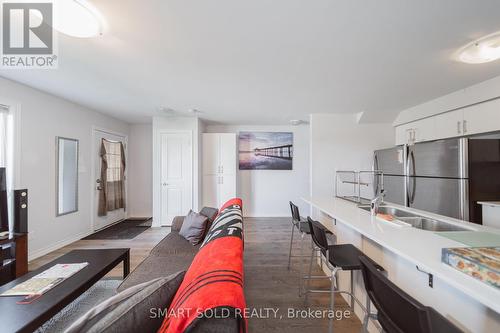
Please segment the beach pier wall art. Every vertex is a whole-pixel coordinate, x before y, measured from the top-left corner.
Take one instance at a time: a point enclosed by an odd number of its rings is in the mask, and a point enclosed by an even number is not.
[[[239,137],[239,170],[293,170],[293,165],[294,148],[293,143],[293,132],[240,132]]]

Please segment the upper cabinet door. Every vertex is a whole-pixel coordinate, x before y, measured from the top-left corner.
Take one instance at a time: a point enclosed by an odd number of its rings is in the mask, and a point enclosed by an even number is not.
[[[204,175],[214,175],[220,173],[220,163],[219,152],[220,138],[218,134],[205,133],[203,136],[203,145],[202,149],[203,153],[203,163],[202,167]]]
[[[396,129],[396,145],[412,144],[414,134],[413,123],[408,123],[410,124],[405,124],[397,126]]]
[[[436,138],[447,138],[460,136],[464,136],[463,130],[463,126],[464,114],[463,110],[457,110],[437,115],[433,117],[435,120]]]
[[[221,168],[220,173],[227,175],[236,175],[237,153],[237,148],[236,146],[237,142],[236,138],[236,134],[232,133],[225,133],[220,135],[220,164]]]
[[[430,117],[414,122],[413,125],[414,128],[413,139],[416,142],[420,142],[431,141],[437,139],[435,121],[434,117]]]
[[[500,130],[500,99],[495,100],[475,105],[464,109],[464,117],[463,130],[465,135],[484,133],[496,131]]]

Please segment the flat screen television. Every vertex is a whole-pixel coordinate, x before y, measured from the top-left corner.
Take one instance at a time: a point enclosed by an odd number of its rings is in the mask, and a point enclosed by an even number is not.
[[[8,231],[9,227],[8,218],[8,214],[7,193],[6,170],[4,167],[0,167],[0,232]]]

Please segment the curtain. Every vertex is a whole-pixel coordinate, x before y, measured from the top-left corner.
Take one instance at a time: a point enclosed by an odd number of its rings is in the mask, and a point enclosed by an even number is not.
[[[99,199],[98,216],[106,216],[108,212],[123,208],[125,208],[125,171],[126,163],[123,143],[119,142],[102,139],[100,152],[101,162],[101,190],[99,193]]]
[[[0,167],[6,167],[8,208],[9,222],[9,230],[13,230],[13,192],[14,158],[14,117],[13,113],[8,106],[0,104]]]

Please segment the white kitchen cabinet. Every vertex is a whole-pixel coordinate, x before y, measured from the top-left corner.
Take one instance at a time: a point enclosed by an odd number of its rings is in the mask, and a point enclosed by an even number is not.
[[[415,143],[420,142],[430,141],[436,139],[437,137],[436,131],[435,120],[432,116],[412,123],[413,131],[413,139]]]
[[[420,120],[406,124],[401,125],[396,127],[396,145],[410,144],[409,145],[419,142],[434,140],[436,137],[436,131],[435,120],[431,117]]]
[[[460,110],[452,111],[434,116],[437,134],[438,139],[455,137],[464,135],[463,131],[463,127],[464,113],[462,109]]]
[[[465,135],[470,135],[475,134],[486,133],[500,130],[500,99],[490,101],[471,106],[463,109],[463,131]]]
[[[396,127],[396,145],[412,144],[413,142],[414,131],[413,127],[413,123],[408,123],[410,124],[404,124]]]
[[[237,196],[237,191],[236,169],[237,159],[236,134],[232,133],[207,133],[203,135],[203,182],[202,186],[203,200],[203,206],[215,207],[218,208],[228,200]]]

